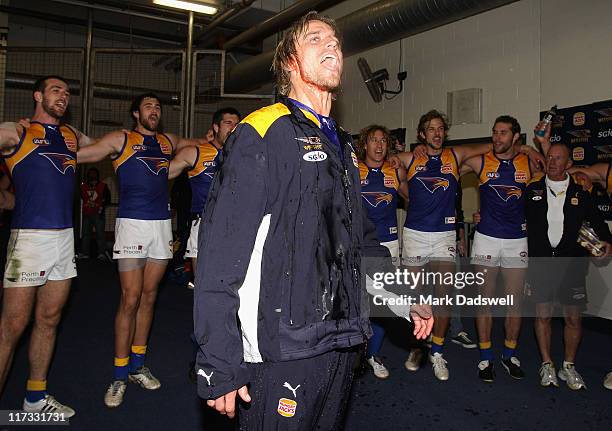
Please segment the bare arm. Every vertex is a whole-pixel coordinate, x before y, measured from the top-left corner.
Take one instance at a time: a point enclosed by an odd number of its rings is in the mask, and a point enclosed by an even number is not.
[[[4,175],[0,180],[0,209],[11,210],[14,208],[15,201],[15,197],[13,193],[9,192],[8,189],[10,186],[10,180],[8,175]]]
[[[605,188],[607,186],[606,181],[608,167],[608,163],[598,163],[588,167],[579,167],[573,166],[567,171],[571,174],[582,173],[588,177],[592,182],[596,182],[600,184]]]
[[[542,152],[545,156],[547,155],[551,145],[550,140],[552,126],[549,124],[546,128],[544,136],[539,136],[536,132],[542,128],[542,122],[539,122],[534,129],[534,144],[539,145]]]
[[[23,131],[23,127],[15,123],[11,122],[0,123],[0,149],[5,150],[15,147],[19,142],[20,136]]]
[[[110,155],[117,154],[120,152],[125,140],[125,134],[121,131],[114,131],[116,132],[111,132],[101,138],[94,143],[79,149],[77,153],[77,163],[91,163],[99,161]]]
[[[398,190],[398,193],[406,200],[408,200],[408,186],[407,175],[406,170],[402,167],[401,167],[397,169],[398,178],[400,183]]]
[[[183,170],[188,169],[193,167],[196,159],[197,153],[196,147],[190,146],[184,148],[177,153],[170,163],[169,172],[169,179],[173,179],[177,177]]]
[[[76,129],[75,130],[75,131],[77,135],[79,146],[79,148],[83,148],[91,145],[97,142],[96,141],[96,140],[84,134],[80,131]]]
[[[465,160],[460,166],[460,176],[462,176],[473,171],[477,176],[481,168],[481,157],[477,156],[476,157],[472,157]]]
[[[412,161],[414,156],[412,152],[402,152],[395,155],[400,159],[402,166],[404,169],[408,169],[408,167]]]
[[[492,144],[475,144],[473,145],[463,145],[451,147],[454,151],[457,157],[457,161],[460,166],[468,159],[482,155],[492,150]]]
[[[174,134],[165,134],[170,140],[174,148],[175,152],[178,152],[187,147],[194,147],[200,144],[201,139],[193,139],[185,138],[178,136]]]

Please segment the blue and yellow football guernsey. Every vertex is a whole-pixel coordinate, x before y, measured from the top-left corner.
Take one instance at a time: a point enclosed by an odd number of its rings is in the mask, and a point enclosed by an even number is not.
[[[409,197],[407,215],[405,226],[410,229],[427,232],[443,232],[455,230],[455,223],[456,215],[455,204],[459,175],[458,162],[454,151],[450,148],[446,148],[438,155],[431,155],[420,158],[414,157],[407,170]]]
[[[527,237],[524,205],[524,196],[527,184],[533,179],[528,157],[524,154],[520,153],[511,159],[505,160],[497,158],[491,150],[486,154],[481,156],[481,168],[478,175],[479,179],[480,205],[481,221],[476,228],[478,232],[492,237],[506,239],[513,239]]]
[[[113,160],[113,166],[119,178],[119,191],[120,195],[118,217],[142,220],[163,220],[170,219],[168,185],[168,170],[173,151],[172,143],[168,137],[163,134],[144,135],[136,131],[127,132],[122,150]]]
[[[609,163],[608,166],[606,178],[606,190],[608,194],[612,197],[612,163]]]
[[[192,201],[191,210],[192,214],[196,214],[200,215],[204,209],[209,191],[215,174],[218,168],[220,152],[215,146],[209,143],[203,143],[196,147],[197,154],[195,163],[192,168],[188,172],[192,193]]]
[[[64,229],[73,227],[73,204],[75,184],[76,155],[78,138],[74,130],[65,125],[52,125],[32,122],[30,127],[24,129],[18,145],[11,154],[3,156],[11,174],[15,190],[15,206],[12,219],[12,229]]]
[[[397,230],[397,194],[400,184],[397,172],[386,160],[381,168],[369,168],[364,162],[359,162],[359,169],[361,185],[361,193],[364,205],[367,211],[368,217],[376,226],[379,239],[382,242],[394,241],[398,239]]]

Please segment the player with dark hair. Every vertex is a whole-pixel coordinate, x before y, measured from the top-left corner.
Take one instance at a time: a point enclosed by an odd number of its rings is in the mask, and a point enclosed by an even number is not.
[[[53,352],[62,311],[69,295],[71,279],[76,277],[73,226],[73,203],[77,146],[90,145],[92,141],[74,128],[62,123],[70,100],[70,91],[66,79],[52,75],[37,80],[33,88],[34,114],[28,126],[15,123],[0,124],[0,146],[15,189],[15,197],[4,282],[0,328],[0,391],[4,385],[17,344],[33,313],[35,317],[29,345],[30,371],[23,408],[27,412],[61,413],[66,417],[72,417],[76,412],[47,393],[47,375]],[[7,201],[2,191],[2,201]]]
[[[169,163],[175,151],[189,145],[197,145],[197,141],[180,138],[175,135],[159,133],[163,105],[157,95],[150,93],[136,97],[131,106],[131,114],[136,126],[131,132],[119,131],[111,132],[100,139],[93,145],[78,152],[78,163],[92,163],[110,156],[119,179],[119,209],[115,229],[115,243],[113,249],[113,258],[117,259],[122,293],[115,321],[115,343],[114,378],[105,395],[105,404],[109,407],[116,407],[122,403],[128,380],[150,390],[158,389],[162,384],[145,365],[147,342],[153,318],[154,306],[159,283],[172,256],[172,233],[169,207],[168,184]]]

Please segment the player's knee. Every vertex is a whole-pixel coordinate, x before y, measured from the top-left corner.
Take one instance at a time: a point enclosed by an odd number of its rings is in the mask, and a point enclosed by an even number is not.
[[[15,344],[20,337],[23,333],[29,322],[29,317],[17,316],[12,317],[14,318],[6,319],[3,318],[0,324],[0,339],[11,344]]]
[[[61,309],[55,308],[51,309],[37,310],[35,320],[36,325],[40,327],[49,328],[55,328],[59,323],[61,319]]]
[[[565,324],[568,328],[573,329],[580,329],[581,327],[581,320],[580,316],[575,316],[571,315],[573,316],[567,316],[565,319]]]
[[[130,292],[123,292],[120,303],[120,308],[125,312],[129,314],[135,314],[137,311],[140,304],[140,295]]]
[[[141,302],[150,305],[155,302],[157,294],[157,287],[149,289],[145,288],[142,293],[141,298]]]

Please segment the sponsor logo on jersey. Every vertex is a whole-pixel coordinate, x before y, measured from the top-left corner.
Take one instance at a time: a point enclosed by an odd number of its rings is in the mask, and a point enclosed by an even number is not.
[[[500,174],[498,172],[492,171],[486,173],[486,177],[492,179],[496,179],[500,177]]]
[[[74,152],[78,151],[77,150],[77,143],[70,137],[65,137],[64,140],[65,144],[69,151]]]
[[[526,182],[527,180],[527,173],[523,171],[516,171],[514,175],[514,178],[516,182]]]
[[[50,143],[47,139],[41,138],[33,138],[32,140],[33,144],[40,146],[46,146],[50,145]]]
[[[586,117],[584,112],[575,112],[573,116],[572,122],[574,126],[581,126],[585,124],[585,119]]]
[[[426,165],[416,165],[415,168],[415,172],[421,172],[427,170]]]
[[[522,192],[520,188],[516,186],[504,185],[492,185],[488,185],[494,190],[501,200],[508,202],[513,196],[518,200],[522,196]]]
[[[71,156],[66,154],[56,153],[39,153],[40,156],[44,157],[51,162],[51,163],[55,168],[59,172],[65,175],[67,171],[68,171],[71,167],[74,173],[76,170],[76,160]]]
[[[419,180],[428,191],[433,194],[437,189],[442,188],[445,192],[451,184],[448,179],[437,177],[418,177],[417,180]]]
[[[452,166],[450,163],[446,163],[442,165],[440,170],[441,174],[449,174],[453,172]]]
[[[321,151],[311,151],[303,155],[303,159],[306,161],[311,162],[318,162],[323,161],[327,159],[327,155],[325,152]]]
[[[296,414],[297,401],[285,398],[280,398],[278,404],[277,411],[281,416],[286,417],[292,417]]]
[[[172,154],[173,149],[171,143],[166,140],[167,139],[155,137],[158,142],[162,153],[167,154]]]
[[[165,158],[151,157],[137,157],[137,159],[141,161],[153,174],[158,175],[164,170],[168,172],[169,165],[169,161]]]
[[[321,141],[319,137],[318,136],[315,136],[311,137],[295,137],[295,139],[301,142],[303,142],[307,144],[321,144]]]
[[[445,217],[445,224],[454,224],[455,222],[455,217]],[[450,252],[450,249],[449,250]]]
[[[395,183],[394,179],[391,177],[385,176],[384,179],[384,186],[390,188],[394,187]]]
[[[390,204],[393,199],[393,195],[389,193],[383,192],[361,192],[362,196],[369,205],[373,207],[378,207],[379,205],[386,206]]]

